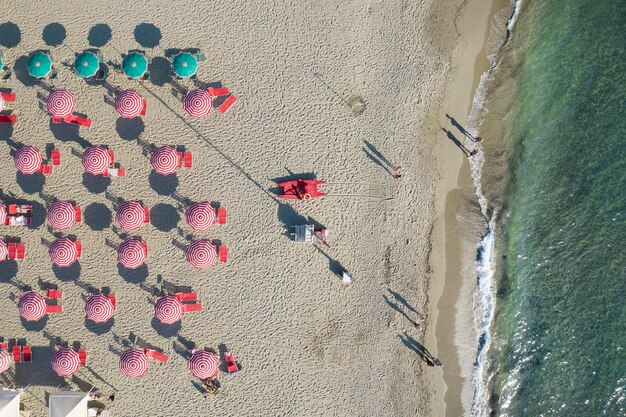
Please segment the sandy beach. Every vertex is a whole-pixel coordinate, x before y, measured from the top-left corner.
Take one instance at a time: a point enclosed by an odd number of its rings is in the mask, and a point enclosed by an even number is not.
[[[318,2],[198,3],[189,1],[132,3],[116,0],[106,3],[52,2],[35,6],[10,0],[0,26],[0,45],[15,75],[0,85],[18,95],[10,107],[19,120],[14,126],[0,125],[0,185],[4,201],[33,203],[33,224],[28,228],[5,228],[2,236],[20,239],[26,246],[26,260],[0,263],[2,338],[23,339],[33,347],[33,364],[17,364],[3,376],[3,385],[25,388],[21,403],[35,416],[47,415],[47,394],[60,389],[97,390],[116,399],[104,402],[114,416],[290,415],[297,416],[443,416],[442,368],[427,367],[423,353],[439,354],[434,335],[435,304],[444,282],[431,253],[433,232],[448,190],[457,186],[444,177],[457,174],[462,158],[441,132],[441,116],[455,59],[467,59],[454,53],[461,34],[454,27],[467,8],[459,2],[442,5],[362,1],[338,4]],[[90,85],[70,70],[76,53],[96,45],[112,65],[121,61],[120,54],[139,47],[153,57],[150,81],[138,82],[112,72],[106,82],[118,89],[136,88],[147,100],[147,116],[129,121],[119,119],[104,85]],[[172,84],[166,55],[176,48],[197,48],[207,56],[198,69],[198,82],[220,82],[239,98],[224,115],[214,112],[202,120],[188,118],[175,91],[194,88],[191,79]],[[49,92],[25,72],[28,53],[44,48],[54,54],[58,76],[48,87],[70,89],[77,97],[76,110],[94,120],[91,128],[52,124],[39,99]],[[45,207],[51,199],[73,200],[83,208],[83,222],[66,232],[82,241],[82,258],[70,268],[51,267],[46,244],[56,236],[45,221]],[[132,233],[149,244],[147,267],[130,272],[118,266],[114,247],[125,237],[114,220],[114,199],[141,200],[150,208],[151,223]],[[230,350],[245,370],[232,377],[221,371],[222,392],[206,399],[186,366],[189,343],[219,351]],[[154,290],[173,285],[187,286],[198,293],[204,311],[187,315],[176,325],[163,325],[153,319]],[[15,303],[27,286],[39,292],[50,283],[63,291],[63,313],[34,323],[21,322]],[[50,143],[61,151],[61,165],[44,178],[16,175],[10,148],[31,144],[43,151]],[[162,179],[152,173],[144,145],[183,145],[194,154],[194,166]],[[88,144],[110,146],[128,176],[100,182],[85,174],[78,156]],[[132,343],[153,345],[171,356],[167,365],[152,361],[146,377],[127,379],[118,370],[119,353]],[[286,204],[275,197],[276,181],[298,177],[325,179],[328,198]],[[49,364],[57,339],[68,342],[79,341],[89,354],[87,364],[72,378],[57,378]],[[228,223],[194,233],[184,221],[184,200],[217,202],[228,211]],[[187,264],[182,247],[199,238],[217,240],[229,248],[229,261],[200,271]],[[113,321],[98,327],[85,321],[84,302],[88,287],[109,287],[119,300]],[[329,247],[296,244],[285,235],[292,224],[315,223],[330,229]],[[355,281],[346,286],[335,273],[349,270]],[[400,180],[391,175],[394,166],[402,166]]]

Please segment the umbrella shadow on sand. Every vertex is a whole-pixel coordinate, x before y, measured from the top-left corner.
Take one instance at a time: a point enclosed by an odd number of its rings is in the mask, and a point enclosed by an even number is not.
[[[97,231],[101,231],[111,226],[112,222],[112,212],[109,207],[104,204],[100,203],[92,203],[84,209],[84,221],[92,230]]]
[[[175,229],[178,223],[181,219],[180,215],[178,211],[174,206],[167,204],[159,203],[151,208],[150,213],[151,222],[154,227],[163,232],[167,232]]]
[[[138,139],[145,129],[145,125],[142,118],[137,117],[132,119],[122,118],[118,118],[116,122],[116,130],[119,137],[124,140],[130,141]]]
[[[162,195],[172,195],[176,190],[179,184],[178,178],[176,174],[164,175],[151,171],[149,178],[149,183],[151,187],[157,194]]]
[[[123,279],[129,283],[135,284],[139,284],[144,282],[148,276],[148,267],[144,264],[135,269],[129,269],[124,267],[120,264],[118,264],[118,273]]]
[[[144,22],[136,26],[134,30],[134,35],[135,39],[142,47],[147,48],[153,48],[159,45],[161,40],[162,36],[160,29],[153,24]]]
[[[23,191],[28,194],[34,194],[38,193],[42,191],[45,183],[45,178],[43,174],[38,172],[31,174],[24,174],[18,170],[16,173],[16,181]]]
[[[112,36],[112,31],[108,24],[101,23],[93,26],[89,31],[87,39],[90,46],[99,48],[107,44],[111,40]]]
[[[177,336],[182,327],[181,321],[180,320],[172,324],[166,324],[162,323],[157,319],[154,316],[151,323],[155,331],[162,337],[167,338],[171,338]]]
[[[106,191],[108,187],[111,183],[111,177],[104,177],[100,175],[93,175],[85,172],[83,175],[83,184],[87,190],[91,193],[96,194],[100,194]]]
[[[17,80],[27,87],[31,87],[37,85],[40,81],[28,73],[27,65],[28,61],[28,56],[22,55],[15,60],[13,68]]]
[[[28,321],[23,318],[20,317],[21,322],[23,327],[27,331],[39,332],[43,330],[47,324],[49,319],[49,315],[45,315],[43,318],[37,321]]]
[[[151,83],[157,86],[162,87],[167,83],[171,81],[171,77],[170,72],[171,65],[170,61],[163,57],[154,57],[150,66],[150,79]]]
[[[53,272],[58,279],[62,281],[72,281],[80,279],[81,267],[79,261],[76,261],[70,265],[66,267],[62,267],[53,264],[52,268]]]
[[[103,323],[96,323],[89,319],[85,318],[85,327],[91,332],[99,336],[108,333],[114,325],[114,318],[112,318],[107,321]]]
[[[45,26],[43,30],[42,37],[47,46],[59,46],[65,41],[67,34],[65,27],[61,24],[56,22],[55,23],[51,23]]]
[[[6,48],[12,48],[17,46],[21,41],[21,31],[18,25],[12,22],[7,22],[0,24],[0,45]]]
[[[8,259],[0,263],[0,282],[8,282],[17,275],[18,270],[18,266],[15,260]]]
[[[81,137],[79,133],[79,126],[74,124],[64,123],[66,122],[56,123],[52,123],[52,119],[50,122],[50,129],[54,137],[58,140],[62,142],[75,142],[84,149],[91,145],[88,141]]]

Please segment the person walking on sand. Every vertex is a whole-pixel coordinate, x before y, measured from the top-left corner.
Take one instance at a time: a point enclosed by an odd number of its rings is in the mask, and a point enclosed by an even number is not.
[[[479,136],[475,136],[470,139],[475,143],[479,143],[483,141],[482,137]]]
[[[401,172],[400,172],[402,168],[401,166],[396,166],[394,169],[394,173],[392,174],[395,179],[400,179],[401,177]]]

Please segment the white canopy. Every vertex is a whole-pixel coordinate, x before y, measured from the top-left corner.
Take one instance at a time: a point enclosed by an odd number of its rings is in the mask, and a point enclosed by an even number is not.
[[[19,417],[20,399],[20,392],[10,390],[6,390],[0,389],[0,417]]]
[[[49,399],[49,417],[88,417],[87,405],[88,401],[88,393],[78,392],[60,391],[62,392],[55,392],[50,394]]]

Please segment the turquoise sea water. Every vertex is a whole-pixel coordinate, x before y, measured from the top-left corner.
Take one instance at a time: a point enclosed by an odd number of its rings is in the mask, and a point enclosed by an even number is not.
[[[501,190],[503,196],[490,204],[500,212],[499,226],[497,300],[487,376],[490,392],[489,407],[496,416],[626,416],[626,2],[610,0],[530,0],[523,3],[518,21],[501,60],[514,62],[494,76],[500,78],[487,105],[509,101],[506,113],[494,111],[487,115],[484,125],[488,132],[502,132],[502,138],[486,138],[483,177],[487,198]],[[500,169],[489,169],[490,158],[504,160],[510,175],[503,180]]]

